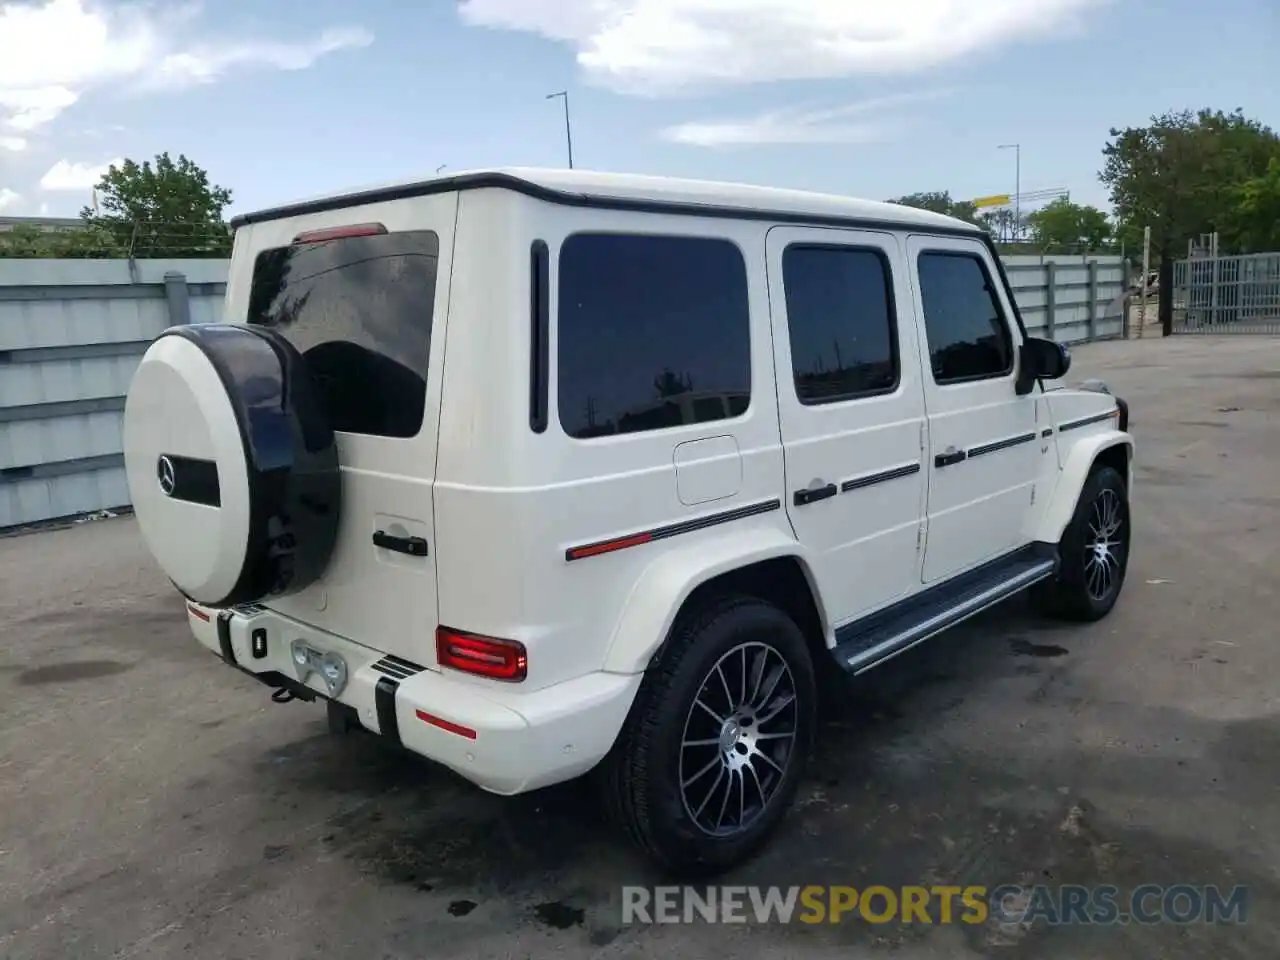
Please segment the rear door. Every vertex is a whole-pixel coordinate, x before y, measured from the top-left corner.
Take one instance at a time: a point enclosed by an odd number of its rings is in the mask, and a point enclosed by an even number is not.
[[[910,289],[897,237],[887,233],[775,226],[768,234],[767,253],[781,430],[784,445],[788,511],[798,537],[812,553],[816,576],[836,626],[897,600],[919,586],[919,559],[927,473],[921,464],[925,416]]]
[[[244,304],[234,314],[281,332],[303,353],[320,389],[322,402],[337,433],[343,482],[339,538],[328,570],[320,581],[303,592],[268,604],[279,613],[426,666],[435,664],[434,633],[437,625],[436,548],[433,523],[433,496],[443,347],[457,194],[449,194],[252,226],[252,277],[245,277]],[[237,285],[248,270],[244,264],[230,279]]]

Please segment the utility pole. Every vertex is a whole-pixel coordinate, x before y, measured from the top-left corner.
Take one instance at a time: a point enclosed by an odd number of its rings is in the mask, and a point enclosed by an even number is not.
[[[1004,144],[997,147],[1001,150],[1012,149],[1015,153],[1015,191],[1014,196],[1015,238],[1020,238],[1021,229],[1020,206],[1020,144]]]
[[[573,169],[573,151],[571,125],[569,103],[569,95],[566,90],[546,95],[547,100],[562,98],[564,103],[564,110],[566,138],[568,153],[568,164],[570,169]]]

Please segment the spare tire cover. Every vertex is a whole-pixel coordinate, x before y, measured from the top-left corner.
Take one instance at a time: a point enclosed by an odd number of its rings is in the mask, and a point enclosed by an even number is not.
[[[128,487],[144,541],[163,571],[187,598],[218,608],[299,592],[323,575],[336,541],[341,491],[338,455],[334,434],[321,409],[304,359],[286,339],[266,329],[234,324],[203,324],[167,329],[149,346],[132,380],[125,404],[123,442]]]

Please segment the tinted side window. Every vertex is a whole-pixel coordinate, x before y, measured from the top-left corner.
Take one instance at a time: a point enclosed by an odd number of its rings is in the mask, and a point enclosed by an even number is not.
[[[792,245],[783,252],[783,274],[795,390],[802,403],[832,402],[894,390],[899,380],[896,325],[888,263],[879,251],[869,249]]]
[[[423,423],[427,366],[432,327],[439,239],[432,231],[412,231],[302,243],[261,251],[255,260],[247,322],[270,327],[288,338],[306,359],[332,427],[335,431],[401,438],[416,436]]]
[[[937,252],[925,252],[918,257],[918,273],[933,374],[936,382],[943,383],[1003,376],[1013,370],[1012,341],[990,276],[983,261],[975,255]]]
[[[566,434],[581,439],[721,420],[745,411],[750,397],[750,335],[746,269],[740,250],[729,241],[703,238],[579,233],[567,239],[560,250],[557,353],[559,417]]]

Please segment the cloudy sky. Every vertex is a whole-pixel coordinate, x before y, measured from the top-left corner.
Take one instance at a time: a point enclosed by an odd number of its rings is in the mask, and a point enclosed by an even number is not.
[[[561,102],[544,99],[550,91],[570,90],[576,165],[582,167],[738,180],[882,198],[920,190],[950,190],[957,198],[1008,192],[1014,187],[1014,156],[1000,144],[1021,143],[1023,190],[1066,188],[1076,200],[1106,202],[1095,176],[1109,127],[1141,123],[1154,113],[1185,107],[1237,108],[1280,127],[1276,50],[1280,45],[1280,4],[1273,0],[624,0],[213,0],[197,4],[176,0],[0,0],[0,214],[75,215],[106,163],[184,152],[234,193],[233,212],[338,189],[450,170],[496,165],[564,166],[566,153]]]

